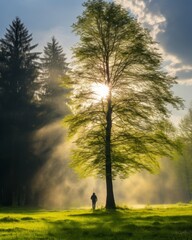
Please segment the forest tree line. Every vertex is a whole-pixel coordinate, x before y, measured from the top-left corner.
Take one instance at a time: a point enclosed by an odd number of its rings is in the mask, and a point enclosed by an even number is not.
[[[31,187],[33,181],[36,173],[45,163],[50,150],[46,148],[39,151],[35,151],[36,138],[35,133],[44,126],[59,119],[62,119],[67,109],[58,109],[59,101],[64,101],[65,88],[61,87],[62,79],[65,75],[68,67],[63,49],[53,36],[41,53],[35,51],[37,44],[32,44],[33,40],[32,35],[17,16],[6,30],[4,37],[0,39],[0,166],[0,205],[34,205],[38,203],[38,193],[34,193]]]
[[[69,111],[64,103],[61,108],[57,106],[65,101],[65,94],[68,91],[62,85],[68,70],[67,60],[62,47],[54,36],[52,37],[44,48],[42,53],[35,51],[37,44],[33,44],[33,40],[32,35],[17,16],[7,29],[4,37],[0,39],[0,167],[0,205],[9,206],[15,205],[19,206],[24,205],[32,205],[37,206],[40,200],[41,192],[33,189],[33,182],[38,171],[43,167],[47,160],[51,151],[61,140],[62,136],[58,135],[52,146],[42,148],[37,150],[37,145],[43,146],[43,142],[47,141],[46,137],[39,139],[35,134],[45,126],[63,118]],[[178,159],[174,164],[177,166],[173,168],[180,181],[183,188],[183,201],[190,201],[192,197],[192,106],[188,113],[182,120],[178,128],[172,128],[181,144],[181,150],[180,154],[176,154],[172,157]]]

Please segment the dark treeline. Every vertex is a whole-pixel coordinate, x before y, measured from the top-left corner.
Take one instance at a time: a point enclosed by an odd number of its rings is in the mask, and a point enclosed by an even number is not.
[[[39,200],[39,192],[32,189],[32,182],[35,178],[35,174],[43,165],[46,161],[50,150],[47,146],[36,152],[34,147],[38,144],[38,140],[35,136],[37,131],[47,124],[63,118],[66,108],[58,108],[58,101],[64,98],[65,89],[60,86],[61,79],[65,76],[67,69],[67,65],[65,55],[62,48],[54,37],[47,44],[44,48],[43,53],[39,53],[35,51],[37,44],[32,44],[32,35],[17,16],[6,30],[4,37],[0,41],[0,205],[10,206],[11,205],[37,205]],[[54,144],[62,137],[58,136]],[[42,138],[41,141],[47,141]]]

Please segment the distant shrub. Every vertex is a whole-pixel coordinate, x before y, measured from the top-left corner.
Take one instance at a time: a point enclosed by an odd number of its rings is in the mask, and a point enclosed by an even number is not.
[[[26,221],[24,220],[28,221],[35,220],[34,218],[30,217],[24,217],[20,219],[22,220]]]
[[[9,217],[10,216],[2,218],[1,217],[0,222],[19,222],[19,220],[15,218]]]

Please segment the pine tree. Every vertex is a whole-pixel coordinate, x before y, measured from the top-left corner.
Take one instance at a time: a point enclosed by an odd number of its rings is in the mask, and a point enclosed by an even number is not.
[[[61,87],[62,78],[66,75],[66,71],[68,70],[68,65],[66,62],[66,58],[62,47],[56,39],[55,37],[52,37],[51,42],[48,42],[46,46],[44,48],[44,54],[42,59],[43,77],[44,81],[45,93],[46,97],[50,99],[52,101],[57,96],[62,94],[65,88]]]
[[[41,69],[40,80],[42,87],[39,93],[39,110],[41,111],[40,115],[39,113],[40,119],[39,125],[41,125],[39,131],[42,132],[41,137],[37,138],[37,146],[44,146],[38,150],[38,154],[39,159],[37,168],[41,170],[42,166],[50,165],[49,161],[54,158],[53,153],[58,146],[58,145],[62,143],[64,138],[64,130],[61,124],[61,121],[68,111],[68,107],[66,105],[66,94],[67,90],[64,88],[63,83],[68,69],[68,65],[66,62],[66,58],[64,53],[63,48],[56,39],[55,37],[52,37],[50,42],[48,42],[44,48],[43,55],[41,59]],[[63,168],[61,161],[57,158],[51,163],[52,167],[47,169],[49,173],[45,174],[44,179],[49,185],[37,185],[35,189],[36,200],[37,202],[42,200],[42,196],[45,196],[50,189],[49,182],[53,188],[54,184],[52,182],[53,172],[59,167]],[[65,156],[65,149],[63,149],[63,156]],[[38,130],[37,133],[38,136]]]
[[[0,117],[1,144],[0,162],[1,160],[1,200],[0,198],[1,204],[11,205],[12,204],[21,204],[26,197],[26,188],[31,174],[29,170],[30,166],[31,153],[30,144],[30,136],[33,130],[34,124],[34,95],[37,87],[36,79],[38,75],[38,53],[33,51],[37,45],[32,45],[32,36],[18,17],[17,17],[6,30],[4,37],[0,41],[0,108],[2,113]]]

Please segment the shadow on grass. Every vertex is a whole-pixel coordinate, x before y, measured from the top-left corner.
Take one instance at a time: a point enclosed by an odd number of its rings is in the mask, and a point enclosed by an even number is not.
[[[182,216],[171,218],[173,217],[159,216],[150,216],[146,217],[138,214],[134,215],[134,212],[130,211],[101,211],[97,210],[97,211],[79,214],[73,214],[69,215],[69,219],[61,220],[52,222],[49,231],[48,236],[54,239],[64,239],[69,240],[73,239],[78,240],[91,240],[95,239],[110,240],[125,240],[129,239],[134,240],[192,240],[192,216]]]
[[[1,207],[0,209],[0,213],[2,214],[6,213],[4,214],[10,214],[8,213],[15,214],[25,214],[23,215],[29,214],[42,213],[40,212],[48,211],[41,208],[25,207]]]
[[[192,240],[192,209],[187,209],[191,212],[184,212],[182,215],[181,212],[173,212],[173,210],[166,209],[156,210],[151,209],[149,210],[144,209],[140,210],[124,209],[118,209],[115,211],[107,211],[103,209],[93,211],[85,210],[55,211],[51,211],[44,215],[38,215],[39,212],[44,212],[44,210],[30,209],[25,210],[17,209],[10,209],[10,213],[16,212],[20,214],[7,216],[8,211],[5,211],[6,215],[2,215],[0,219],[0,224],[2,224],[2,228],[0,230],[1,239],[22,240],[93,240],[97,239],[108,240]],[[35,227],[28,230],[27,225]],[[42,224],[43,229],[39,228]]]

